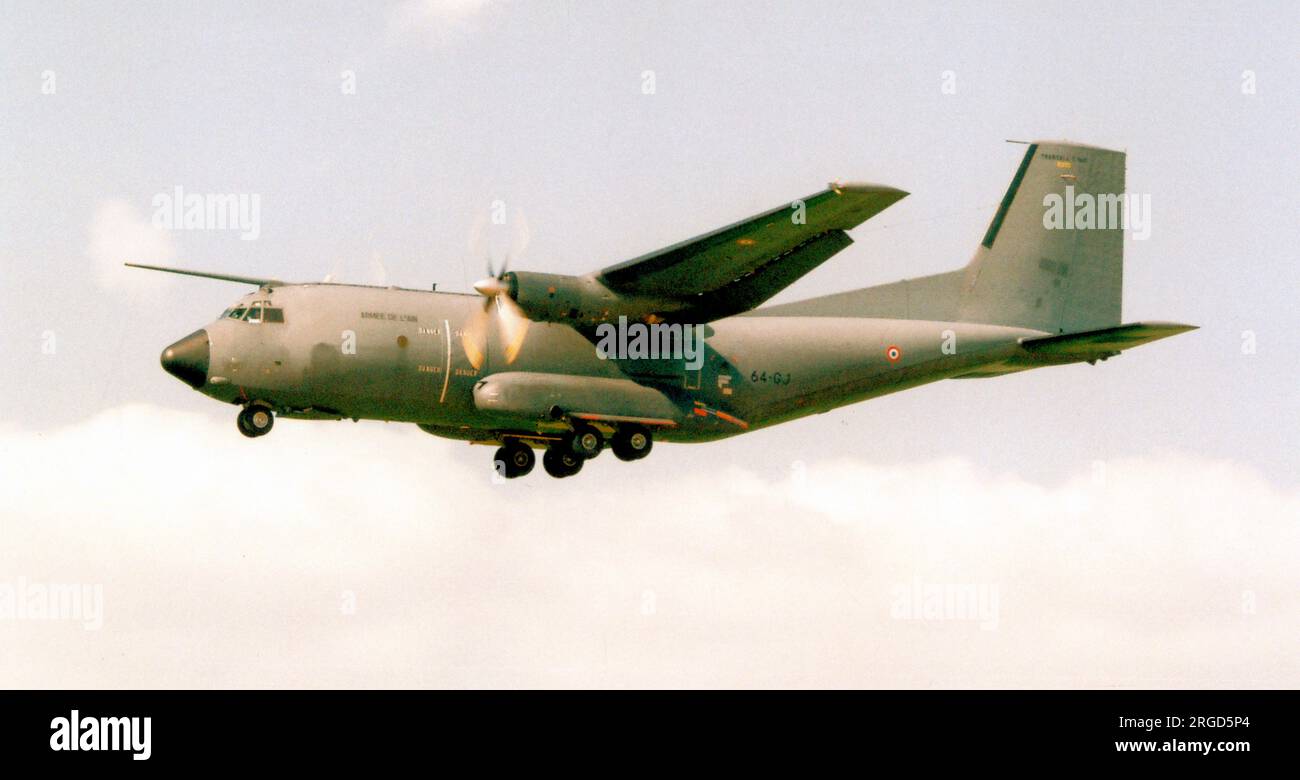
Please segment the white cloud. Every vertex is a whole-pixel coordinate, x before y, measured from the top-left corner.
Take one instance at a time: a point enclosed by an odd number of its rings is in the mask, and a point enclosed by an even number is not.
[[[419,35],[436,44],[446,44],[458,39],[472,31],[474,20],[489,4],[489,0],[407,0],[393,7],[389,13],[388,24],[391,31],[401,35],[414,34]]]
[[[1,529],[0,579],[104,585],[104,629],[86,632],[78,622],[0,621],[0,686],[765,686],[1295,686],[1299,681],[1300,494],[1271,485],[1247,468],[1172,453],[1122,460],[1056,485],[1037,485],[1012,475],[991,476],[960,460],[884,466],[851,461],[809,463],[776,480],[735,465],[701,470],[680,482],[665,479],[668,459],[702,457],[703,448],[662,446],[645,462],[625,465],[605,454],[575,478],[555,481],[540,473],[499,486],[487,477],[489,450],[436,440],[410,426],[282,421],[266,439],[245,440],[228,420],[135,405],[47,434],[0,429],[0,469],[10,476]],[[960,620],[891,619],[900,584],[981,585],[998,589],[997,630]],[[340,611],[354,595],[356,614]]]
[[[93,263],[98,278],[103,285],[113,290],[155,290],[170,282],[166,275],[123,267],[125,262],[168,265],[174,262],[176,255],[175,245],[168,232],[155,226],[130,203],[120,200],[110,200],[101,203],[96,209],[89,227],[89,243],[85,253]]]

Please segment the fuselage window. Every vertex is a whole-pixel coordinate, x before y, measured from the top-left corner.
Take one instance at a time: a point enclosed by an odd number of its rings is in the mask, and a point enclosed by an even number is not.
[[[283,309],[271,307],[268,307],[263,310],[263,321],[269,323],[283,323],[284,321]]]

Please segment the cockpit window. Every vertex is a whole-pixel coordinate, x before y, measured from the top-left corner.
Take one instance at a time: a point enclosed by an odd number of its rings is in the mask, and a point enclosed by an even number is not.
[[[283,309],[271,306],[270,301],[260,300],[245,304],[237,304],[223,312],[222,318],[240,320],[256,324],[265,323],[284,323],[284,317]]]

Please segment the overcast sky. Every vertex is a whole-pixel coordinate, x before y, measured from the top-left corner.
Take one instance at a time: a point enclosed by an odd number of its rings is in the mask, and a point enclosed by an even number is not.
[[[10,497],[0,509],[0,583],[101,584],[104,626],[0,618],[0,685],[994,685],[1298,685],[1300,531],[1297,212],[1297,6],[1094,3],[935,6],[852,3],[555,3],[438,0],[396,4],[0,4],[0,362],[0,461]],[[663,446],[637,465],[601,457],[574,479],[490,483],[487,450],[435,439],[408,426],[287,421],[256,442],[237,435],[232,414],[159,370],[160,348],[211,320],[246,287],[120,270],[127,259],[286,279],[358,281],[463,290],[483,271],[470,239],[493,199],[526,218],[532,238],[516,269],[583,274],[813,192],[832,179],[880,181],[913,194],[852,234],[857,243],[782,294],[780,302],[955,268],[969,260],[1024,150],[1005,139],[1066,139],[1128,150],[1128,190],[1151,196],[1151,238],[1126,243],[1124,319],[1188,321],[1202,328],[1105,362],[933,385],[712,445]],[[152,199],[179,186],[189,192],[258,194],[261,232],[155,230]],[[907,618],[908,595],[966,588],[993,610],[982,618]]]

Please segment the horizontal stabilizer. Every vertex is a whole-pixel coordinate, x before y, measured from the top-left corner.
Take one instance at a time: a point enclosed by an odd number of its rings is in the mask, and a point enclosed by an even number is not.
[[[953,378],[987,378],[1045,366],[1105,360],[1133,347],[1196,329],[1197,326],[1163,322],[1127,324],[1069,334],[1024,338],[1019,342],[1023,351],[1000,362],[983,366]]]
[[[1079,333],[1024,339],[1021,343],[1025,349],[1036,355],[1070,357],[1087,360],[1090,356],[1114,354],[1127,349],[1195,329],[1197,326],[1176,323],[1158,322],[1133,323]]]

